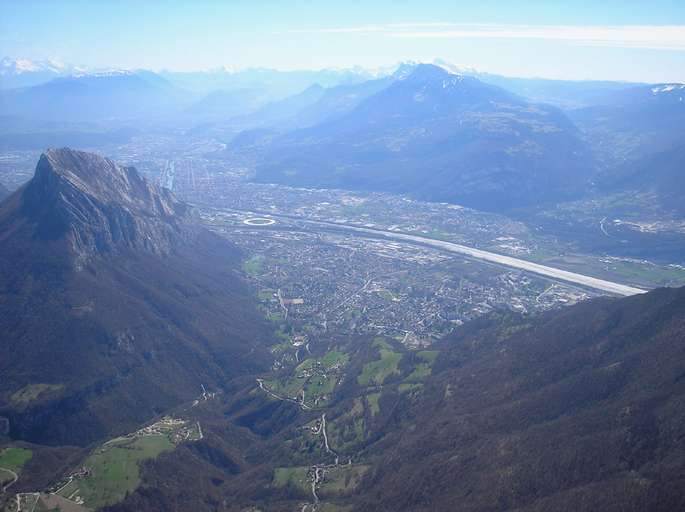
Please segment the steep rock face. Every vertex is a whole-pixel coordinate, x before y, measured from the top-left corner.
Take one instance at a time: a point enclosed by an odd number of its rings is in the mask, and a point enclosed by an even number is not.
[[[234,245],[199,226],[187,205],[141,178],[134,169],[120,167],[101,156],[66,149],[48,151],[40,158],[34,179],[0,204],[0,417],[8,419],[11,438],[51,444],[86,444],[118,432],[130,430],[152,416],[197,396],[202,385],[217,391],[232,378],[267,368],[271,359],[265,347],[272,332],[253,307],[252,293],[239,275],[241,254]]]
[[[188,206],[179,201],[166,189],[158,189],[142,178],[134,168],[119,166],[110,160],[94,154],[66,149],[48,150],[40,157],[34,178],[23,193],[23,211],[38,224],[38,237],[49,239],[66,237],[79,265],[95,253],[125,248],[146,250],[159,255],[168,254],[175,238],[183,236],[185,223],[189,212]]]

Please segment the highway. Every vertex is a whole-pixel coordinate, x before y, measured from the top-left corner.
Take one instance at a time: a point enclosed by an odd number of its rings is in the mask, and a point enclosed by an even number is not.
[[[393,240],[420,244],[435,247],[453,253],[492,263],[526,271],[550,278],[568,282],[622,296],[627,296],[646,293],[646,290],[552,267],[509,256],[473,248],[456,243],[407,234],[335,223],[317,221],[301,220],[309,224],[321,225],[329,228],[333,226],[348,231],[381,237]]]
[[[522,270],[553,279],[567,282],[621,296],[629,296],[644,293],[648,291],[643,289],[597,278],[548,266],[517,258],[470,247],[455,243],[415,235],[358,226],[342,223],[312,220],[295,216],[272,214],[265,214],[273,218],[298,222],[312,226],[318,226],[329,230],[333,228],[347,232],[421,245],[434,247],[448,252],[499,265]]]

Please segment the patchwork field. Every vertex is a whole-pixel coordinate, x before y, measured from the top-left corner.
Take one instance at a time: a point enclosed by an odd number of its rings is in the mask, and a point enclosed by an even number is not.
[[[368,363],[364,365],[362,372],[357,379],[358,384],[362,386],[378,385],[382,385],[386,378],[394,374],[399,374],[398,365],[402,357],[401,353],[393,351],[391,345],[379,337],[373,342],[373,347],[377,348],[379,353],[379,359]]]
[[[2,468],[18,473],[22,470],[23,466],[30,460],[33,454],[31,450],[17,447],[9,447],[1,450],[0,453],[0,468]]]
[[[327,401],[338,383],[343,369],[349,361],[349,357],[346,353],[334,350],[329,352],[321,358],[308,358],[298,365],[287,377],[265,381],[265,385],[272,392],[291,399],[303,401],[308,407],[318,407]]]
[[[80,512],[92,510],[117,503],[136,490],[141,482],[141,466],[145,461],[154,459],[163,453],[174,450],[178,444],[202,439],[203,435],[199,423],[170,417],[164,418],[129,435],[113,439],[93,450],[73,472],[56,483],[46,492],[21,493],[11,504],[11,512],[21,511]],[[20,448],[7,448],[0,452],[0,468],[7,468],[18,473],[23,465],[32,457],[31,451]]]

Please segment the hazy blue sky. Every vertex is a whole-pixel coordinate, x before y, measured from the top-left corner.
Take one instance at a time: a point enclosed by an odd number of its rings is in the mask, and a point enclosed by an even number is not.
[[[197,69],[224,66],[240,68],[262,66],[282,69],[390,65],[402,60],[431,60],[438,57],[460,65],[508,75],[583,79],[592,78],[658,81],[685,81],[685,0],[501,1],[478,0],[472,1],[326,1],[148,1],[0,0],[0,55],[31,58],[50,58],[72,63],[103,67]]]

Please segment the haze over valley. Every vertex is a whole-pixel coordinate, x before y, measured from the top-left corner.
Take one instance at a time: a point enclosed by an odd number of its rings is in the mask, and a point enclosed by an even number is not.
[[[228,511],[671,511],[685,508],[685,28],[683,6],[659,1],[640,23],[615,6],[604,14],[584,3],[574,13],[557,1],[539,9],[462,5],[463,15],[442,1],[388,8],[276,5],[264,17],[250,5],[196,6],[104,2],[100,14],[83,5],[9,2],[0,8],[8,34],[0,45],[0,209],[0,511]]]

